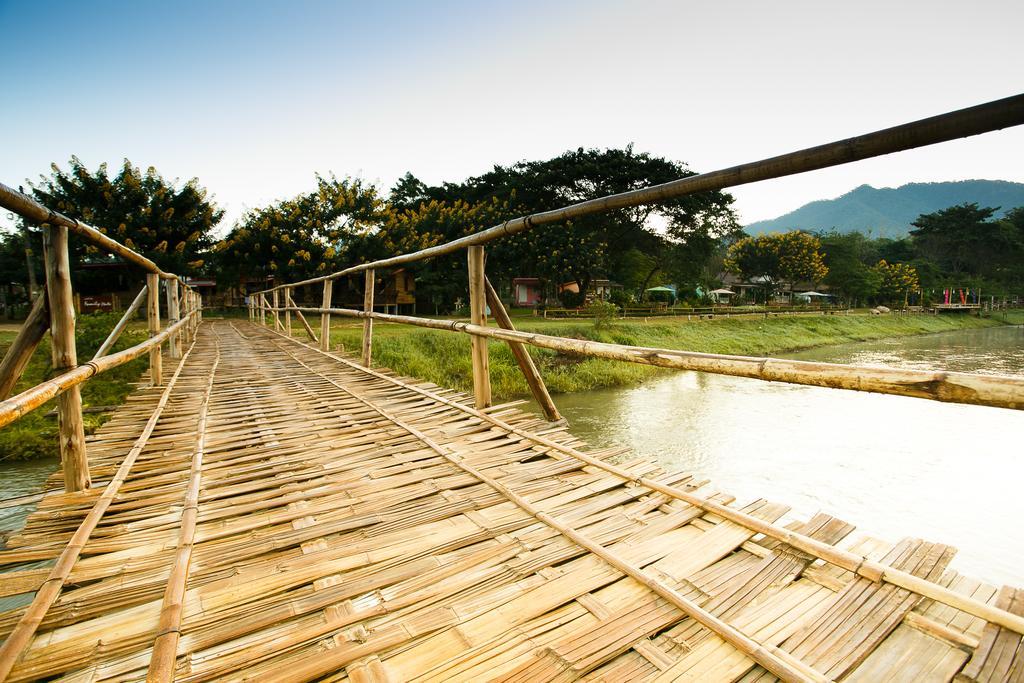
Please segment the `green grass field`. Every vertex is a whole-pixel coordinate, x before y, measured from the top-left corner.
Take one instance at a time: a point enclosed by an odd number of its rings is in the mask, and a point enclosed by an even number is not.
[[[515,317],[514,323],[518,329],[560,336],[621,344],[729,354],[763,356],[818,346],[999,325],[1009,322],[1024,322],[1024,314],[1016,313],[1016,317],[1005,321],[961,315],[872,316],[861,314],[849,315],[722,318],[701,321],[669,318],[619,320],[606,329],[598,329],[590,319],[548,320],[534,317]],[[462,390],[471,390],[471,365],[468,335],[374,322],[374,362],[404,374],[432,381],[442,386]],[[551,392],[557,393],[636,384],[664,370],[652,367],[593,358],[583,358],[541,349],[530,349]],[[492,390],[496,401],[528,396],[528,388],[506,344],[493,341],[489,343]],[[345,320],[332,324],[332,345],[354,353],[360,352],[362,321]]]

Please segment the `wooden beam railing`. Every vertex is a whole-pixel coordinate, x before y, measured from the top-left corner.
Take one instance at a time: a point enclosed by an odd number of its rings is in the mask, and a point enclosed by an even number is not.
[[[298,308],[304,312],[359,318],[371,317],[376,320],[433,329],[465,333],[478,338],[488,338],[576,354],[675,369],[690,370],[796,384],[906,396],[945,402],[971,404],[1022,410],[1024,406],[1024,378],[1013,376],[915,370],[701,353],[662,348],[630,346],[567,338],[537,333],[489,327],[456,320],[426,318],[339,308]]]
[[[48,209],[31,198],[0,183],[0,206],[15,212],[27,221],[40,224],[43,229],[46,294],[35,302],[27,320],[0,365],[0,427],[8,424],[53,398],[57,398],[59,444],[66,491],[70,492],[89,488],[90,478],[85,442],[82,402],[79,385],[98,373],[123,364],[148,352],[150,356],[150,372],[154,385],[161,382],[161,345],[167,340],[172,358],[179,358],[182,337],[193,332],[201,316],[201,300],[179,276],[162,270],[152,261],[107,236],[100,230]],[[75,338],[75,315],[68,244],[69,233],[74,233],[99,248],[116,255],[146,272],[147,283],[89,362],[79,366]],[[44,336],[50,330],[53,367],[62,373],[10,398],[9,394],[23,373],[33,352]],[[117,353],[108,354],[140,306],[144,296],[148,298],[147,313],[151,339]],[[162,279],[168,285],[166,290],[169,327],[161,333],[159,318],[159,290]]]
[[[329,350],[330,314],[353,315],[359,312],[332,308],[330,290],[333,280],[365,270],[369,278],[376,271],[469,249],[470,324],[374,313],[364,302],[363,360],[369,366],[373,318],[442,329],[455,329],[473,334],[473,389],[478,408],[490,403],[486,337],[504,340],[511,345],[533,395],[550,420],[558,413],[523,344],[639,363],[809,385],[870,391],[945,401],[1016,408],[1024,406],[1018,379],[957,373],[932,373],[822,364],[808,364],[764,358],[750,358],[620,346],[516,332],[509,321],[499,330],[486,328],[482,245],[504,237],[550,224],[629,207],[656,203],[689,195],[810,171],[1024,124],[1024,94],[1011,97],[799,151],[631,191],[615,194],[513,219],[459,239],[413,252],[357,265],[333,273],[266,289],[275,296],[275,317],[277,291],[322,282],[325,294],[320,309],[295,307],[286,296],[284,308],[321,314],[320,349]],[[267,305],[265,296],[261,296],[261,319]]]

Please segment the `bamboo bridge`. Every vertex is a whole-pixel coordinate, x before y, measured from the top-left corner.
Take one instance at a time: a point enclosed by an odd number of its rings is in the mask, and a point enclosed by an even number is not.
[[[852,523],[823,514],[788,522],[786,505],[766,499],[740,502],[689,473],[664,471],[616,446],[582,443],[563,423],[526,348],[533,346],[675,368],[1012,409],[1024,409],[1024,379],[1009,377],[857,367],[599,344],[515,331],[485,275],[483,245],[509,234],[578,216],[804,171],[1024,123],[1024,95],[820,147],[506,222],[450,243],[275,288],[254,297],[248,320],[203,320],[202,301],[180,278],[89,227],[0,184],[0,204],[44,226],[47,288],[0,367],[0,427],[57,397],[63,465],[23,527],[0,551],[0,597],[23,596],[23,606],[0,612],[0,681],[309,681],[1024,681],[1024,589],[987,585],[949,569],[955,548],[911,537],[894,543],[857,534]],[[379,270],[467,248],[471,322],[374,313],[371,286],[361,311],[333,307],[331,282],[347,274]],[[72,233],[146,270],[148,282],[94,359],[80,365],[76,356],[67,239]],[[374,319],[471,335],[474,394],[467,395],[396,374],[371,362]],[[88,439],[83,434],[79,386],[96,374],[148,353],[150,379]],[[490,402],[488,340],[509,343],[544,416]],[[6,397],[48,329],[59,376],[15,396]],[[363,345],[358,358],[336,353],[329,344],[332,315],[363,319]],[[112,354],[111,345],[144,302],[151,335],[146,342]],[[322,286],[321,306],[295,303],[315,285]],[[161,329],[161,295],[170,324]],[[306,316],[320,316],[319,336]],[[486,304],[497,326],[487,326]]]

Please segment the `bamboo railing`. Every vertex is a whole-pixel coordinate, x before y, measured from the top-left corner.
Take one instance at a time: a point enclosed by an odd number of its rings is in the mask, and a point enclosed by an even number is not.
[[[91,484],[85,444],[80,385],[92,377],[148,353],[150,361],[150,378],[154,386],[163,384],[161,346],[167,342],[171,358],[180,358],[182,343],[191,339],[201,318],[201,298],[177,275],[163,271],[154,262],[104,234],[98,229],[48,209],[31,198],[0,183],[0,205],[43,227],[46,280],[45,294],[36,301],[28,318],[0,364],[0,427],[7,425],[52,399],[57,398],[59,441],[65,488],[69,492],[87,489]],[[68,247],[69,233],[73,233],[97,247],[122,258],[146,272],[146,284],[91,360],[79,365],[75,340],[75,318]],[[30,358],[48,329],[50,333],[54,368],[61,373],[10,398],[10,393],[24,372]],[[146,298],[149,339],[116,353],[108,353]],[[161,331],[159,312],[161,280],[167,297],[168,327]]]
[[[483,245],[506,236],[564,220],[809,171],[1024,124],[1024,94],[783,155],[649,187],[590,200],[557,209],[520,217],[453,241],[413,252],[357,265],[327,275],[274,286],[250,298],[250,319],[264,321],[268,312],[279,330],[281,312],[316,313],[321,315],[320,349],[329,351],[329,327],[331,314],[363,318],[362,361],[368,368],[372,357],[372,323],[374,319],[466,333],[472,336],[473,388],[478,409],[491,405],[486,338],[502,340],[510,344],[535,399],[552,422],[560,417],[536,368],[522,346],[527,345],[630,362],[782,382],[872,392],[1024,410],[1024,380],[1015,377],[878,368],[701,353],[590,342],[516,331],[497,296],[487,296]],[[465,248],[468,252],[471,323],[374,313],[371,281],[375,271],[455,252]],[[332,308],[332,280],[365,270],[366,276],[364,310]],[[295,306],[290,294],[296,287],[323,283],[323,298],[320,308]],[[500,329],[486,327],[485,308],[489,304]],[[279,305],[278,292],[285,291],[284,306]]]
[[[713,354],[602,343],[513,330],[511,320],[485,277],[483,245],[509,235],[559,221],[812,170],[1024,124],[1024,94],[793,153],[506,221],[502,224],[441,245],[347,268],[324,276],[275,286],[250,298],[249,320],[265,324],[269,313],[278,332],[280,312],[321,315],[319,350],[329,352],[330,315],[363,318],[361,366],[371,373],[373,320],[377,320],[471,335],[472,341],[473,390],[476,414],[500,424],[484,410],[491,404],[487,351],[488,338],[509,343],[534,396],[550,421],[560,417],[534,364],[525,350],[525,345],[628,362],[805,385],[863,391],[1012,409],[1024,409],[1024,379],[1017,377],[896,369]],[[636,477],[627,470],[537,436],[523,432],[523,437],[559,450],[600,469],[655,491],[701,508],[871,580],[902,587],[1023,634],[1024,618],[867,558],[833,548],[810,537],[755,518],[721,504],[644,477]],[[468,257],[471,322],[373,312],[372,284],[374,271],[452,253],[466,248]],[[365,270],[367,292],[362,310],[332,307],[332,281]],[[291,296],[295,287],[323,283],[321,307],[297,306]],[[607,555],[567,528],[559,530],[601,557]],[[489,304],[498,328],[486,326],[485,306]],[[282,289],[287,293],[281,306],[277,295]],[[743,634],[723,634],[740,642]],[[679,604],[671,594],[661,595]]]

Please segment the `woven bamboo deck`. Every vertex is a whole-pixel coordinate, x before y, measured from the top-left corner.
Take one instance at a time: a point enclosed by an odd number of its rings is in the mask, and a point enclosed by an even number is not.
[[[670,600],[573,540],[576,532],[695,604],[816,679],[872,681],[1024,680],[1022,636],[899,587],[856,576],[715,515],[579,461],[572,449],[615,460],[634,473],[731,503],[731,497],[684,473],[666,473],[617,449],[599,450],[513,406],[477,412],[470,397],[328,355],[258,326],[240,322],[207,322],[169,385],[138,391],[88,443],[93,488],[76,494],[49,493],[0,555],[0,595],[63,586],[7,680],[136,680],[369,681],[776,681],[751,657],[687,615]],[[789,527],[1022,615],[1024,591],[985,585],[947,569],[955,549],[912,538],[893,544],[857,536],[845,521],[822,514]],[[105,494],[109,505],[78,554],[72,536]],[[736,507],[772,523],[788,512],[783,504],[760,500]],[[0,636],[9,637],[27,612],[24,607],[0,613]],[[62,553],[66,577],[50,566]]]

